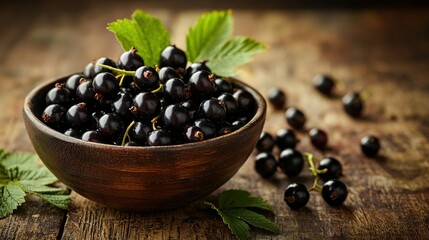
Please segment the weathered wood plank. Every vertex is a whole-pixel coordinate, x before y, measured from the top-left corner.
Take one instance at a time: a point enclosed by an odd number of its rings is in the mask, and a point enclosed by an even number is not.
[[[253,154],[236,176],[220,189],[239,188],[263,197],[273,204],[276,213],[273,219],[281,228],[281,236],[272,236],[257,231],[251,238],[325,238],[368,239],[405,238],[428,239],[429,225],[429,159],[429,110],[425,105],[429,100],[429,68],[429,15],[426,10],[401,11],[397,10],[371,11],[266,11],[238,10],[234,12],[236,34],[249,35],[269,45],[269,50],[257,56],[255,61],[241,69],[239,77],[265,94],[270,87],[277,86],[286,91],[289,105],[301,108],[308,118],[306,128],[319,127],[329,132],[329,150],[325,152],[316,151],[310,144],[305,132],[297,132],[300,139],[298,150],[313,152],[319,158],[325,155],[334,155],[344,164],[344,181],[349,187],[349,197],[343,206],[338,208],[327,207],[318,193],[312,192],[308,206],[300,211],[291,211],[283,202],[283,191],[290,182],[297,181],[310,185],[312,180],[308,172],[292,180],[278,173],[276,179],[268,181],[260,179],[253,170]],[[10,150],[32,150],[21,119],[21,108],[25,94],[36,85],[46,80],[80,70],[90,61],[103,55],[115,59],[121,51],[112,34],[105,29],[105,23],[128,16],[134,9],[145,7],[137,3],[104,5],[102,12],[96,3],[85,3],[82,7],[72,3],[66,3],[62,6],[47,1],[33,7],[41,14],[27,16],[27,21],[13,21],[13,13],[0,10],[2,32],[0,55],[5,60],[0,66],[3,75],[0,80],[0,145]],[[43,238],[92,239],[235,239],[214,212],[200,210],[195,203],[183,209],[159,213],[129,213],[105,208],[74,193],[72,207],[66,214],[32,197],[13,216],[0,220],[0,239],[38,239]],[[188,28],[202,11],[173,10],[149,8],[148,11],[161,18],[172,31],[172,41],[181,47],[185,46],[184,37]],[[344,115],[340,99],[348,90],[365,90],[372,94],[367,100],[364,117],[358,121]],[[312,89],[311,80],[314,75],[323,72],[331,74],[341,82],[334,98],[325,98]],[[381,157],[369,159],[361,155],[358,143],[361,137],[369,132],[378,135],[382,142]],[[272,133],[282,127],[288,127],[281,111],[276,111],[269,107],[265,130]],[[12,27],[5,27],[3,20],[10,23]],[[31,20],[31,28],[23,23]]]

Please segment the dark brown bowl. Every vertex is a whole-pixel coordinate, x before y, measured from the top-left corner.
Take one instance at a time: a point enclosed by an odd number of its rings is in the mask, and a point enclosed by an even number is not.
[[[50,128],[40,121],[38,117],[43,112],[45,95],[57,82],[63,82],[68,78],[60,78],[42,85],[36,88],[26,97],[23,111],[26,129],[36,152],[51,172],[61,181],[71,189],[89,199],[109,207],[126,210],[145,211],[156,211],[177,208],[208,195],[229,180],[239,169],[247,159],[255,145],[262,130],[265,119],[266,105],[264,99],[257,91],[240,81],[233,79],[233,83],[251,92],[257,103],[257,111],[253,118],[242,128],[227,135],[195,143],[167,146],[137,147],[126,147],[88,142],[67,136]]]

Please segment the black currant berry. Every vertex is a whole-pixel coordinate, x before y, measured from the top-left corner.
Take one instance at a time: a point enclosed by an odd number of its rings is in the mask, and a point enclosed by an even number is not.
[[[216,78],[218,79],[215,79],[215,91],[217,94],[218,95],[225,93],[229,93],[231,94],[233,93],[233,89],[232,84],[228,81],[224,79],[220,78]]]
[[[160,146],[169,145],[173,144],[173,142],[171,134],[169,131],[162,129],[158,129],[149,133],[149,135],[147,141],[148,145],[153,146]]]
[[[143,92],[136,95],[133,101],[133,105],[131,106],[130,110],[137,118],[137,119],[141,120],[145,122],[152,120],[155,117],[160,113],[160,101],[158,97],[154,94],[150,92]]]
[[[195,62],[197,63],[192,63],[188,68],[187,67],[183,77],[184,81],[184,82],[188,82],[192,75],[197,72],[200,71],[204,71],[211,72],[211,70],[206,66],[205,62]]]
[[[325,95],[330,96],[332,92],[332,90],[335,86],[335,82],[333,78],[331,76],[327,75],[323,75],[321,74],[322,75],[317,75],[313,78],[313,82],[316,89],[321,93]]]
[[[368,136],[363,137],[360,142],[361,149],[364,154],[369,157],[373,157],[376,156],[380,148],[380,143],[378,138],[374,136],[370,135],[366,135]]]
[[[100,66],[101,65],[106,65],[114,68],[118,68],[117,67],[116,63],[112,60],[106,57],[101,57],[95,62],[93,70],[94,72],[94,76],[102,72],[107,72],[112,73],[112,70],[107,69]]]
[[[191,120],[195,120],[195,119],[197,116],[197,112],[198,108],[192,100],[188,100],[181,103],[182,106],[185,107],[188,112],[190,119]]]
[[[167,80],[164,85],[163,91],[164,97],[165,98],[171,102],[179,102],[186,99],[186,98],[190,97],[190,90],[188,89],[183,81],[177,78],[173,78],[168,80]]]
[[[82,135],[82,132],[78,129],[71,128],[67,129],[64,133],[64,135],[76,138],[79,138],[80,139]]]
[[[179,71],[184,71],[186,67],[187,63],[187,58],[185,52],[174,45],[170,45],[165,48],[161,53],[160,62],[160,68],[168,66],[173,68],[173,69],[177,70],[182,69]]]
[[[92,83],[94,91],[96,92],[96,98],[106,97],[107,98],[111,98],[117,94],[119,90],[119,85],[118,81],[113,74],[107,72],[104,72],[97,74],[94,78]]]
[[[224,102],[215,98],[211,98],[202,102],[198,110],[198,115],[203,118],[207,118],[213,121],[214,122],[219,122],[225,119],[226,114],[226,110]]]
[[[97,129],[99,133],[104,137],[102,138],[108,139],[112,141],[116,140],[119,137],[123,135],[124,128],[124,124],[118,116],[118,115],[111,113],[109,113],[104,115],[99,119]]]
[[[256,102],[252,95],[247,91],[243,89],[239,89],[233,93],[233,96],[236,100],[238,113],[243,116],[253,116],[254,113],[256,108]]]
[[[273,148],[275,145],[275,140],[271,134],[267,132],[262,132],[256,144],[256,149],[260,152],[271,152]]]
[[[282,151],[281,152],[279,156],[279,166],[281,169],[287,176],[292,177],[298,175],[302,170],[304,166],[304,158],[302,154],[300,152],[293,149],[286,149]]]
[[[147,138],[149,134],[152,130],[151,126],[149,124],[142,122],[136,122],[130,130],[128,134],[132,141],[142,145],[146,144]]]
[[[80,74],[75,74],[71,76],[66,80],[65,87],[73,94],[75,94],[76,91],[78,86],[79,86],[80,82],[83,81],[85,81],[81,79],[85,77],[84,76]]]
[[[159,77],[158,73],[153,67],[147,66],[142,66],[136,70],[134,77],[134,81],[140,89],[150,89],[156,86],[158,86],[159,82]]]
[[[193,74],[190,79],[189,82],[190,89],[193,96],[198,97],[202,97],[207,98],[207,96],[211,96],[214,92],[215,90],[215,86],[214,82],[216,77],[212,74],[208,72],[203,70],[204,71],[199,71]]]
[[[286,189],[284,195],[284,200],[288,206],[292,209],[299,209],[305,206],[308,202],[309,201],[310,195],[305,185],[298,183],[291,183]]]
[[[335,179],[325,182],[322,188],[322,192],[321,193],[323,198],[329,205],[334,206],[338,206],[342,204],[346,199],[348,194],[348,191],[346,185],[342,182],[338,180]]]
[[[67,107],[71,104],[72,100],[72,95],[70,91],[66,88],[64,84],[60,83],[56,83],[54,88],[53,88],[49,91],[48,92],[45,99],[47,105],[54,104],[59,104]]]
[[[272,177],[275,173],[277,169],[278,163],[274,156],[270,153],[266,152],[262,152],[255,156],[255,164],[254,166],[255,170],[258,174],[264,178],[268,178]]]
[[[276,133],[275,140],[277,146],[282,150],[289,148],[293,149],[296,147],[297,141],[295,134],[291,129],[281,128],[283,129],[279,129]]]
[[[322,180],[327,181],[333,179],[337,179],[342,176],[342,166],[340,162],[335,158],[331,157],[326,157],[320,161],[318,169],[320,170],[327,169],[327,173],[319,173],[318,175]]]
[[[294,107],[289,107],[285,112],[285,116],[286,120],[291,127],[298,129],[302,128],[304,125],[306,120],[304,115],[303,112],[298,109]]]
[[[57,129],[61,128],[64,124],[66,120],[66,109],[60,105],[58,104],[51,104],[46,107],[43,112],[41,116],[42,121],[52,128]]]
[[[237,109],[237,103],[235,99],[232,94],[228,93],[225,92],[218,96],[217,99],[223,101],[226,111],[226,118],[228,119],[232,119],[235,117],[238,110]]]
[[[95,76],[94,69],[94,63],[90,62],[92,63],[89,63],[85,66],[83,74],[85,78],[91,79]]]
[[[216,136],[216,128],[212,121],[206,118],[200,118],[202,119],[197,119],[194,123],[194,125],[200,128],[204,134],[205,138],[208,139],[212,138]]]
[[[180,77],[180,76],[173,68],[169,67],[162,67],[159,71],[158,73],[159,77],[161,83],[165,83],[168,80],[174,78],[179,79]]]
[[[272,87],[274,88],[270,88],[268,92],[268,99],[271,104],[277,109],[283,109],[286,103],[286,96],[284,92],[280,89],[276,87]]]
[[[85,127],[87,124],[88,126],[91,121],[91,114],[86,104],[87,103],[81,102],[70,107],[67,112],[66,117],[67,121],[71,127]]]
[[[94,95],[95,97],[95,92],[92,85],[92,81],[86,80],[85,80],[81,82],[77,88],[76,92],[76,96],[78,100],[82,102],[91,103],[95,102]]]
[[[131,94],[127,92],[123,92],[118,94],[111,105],[112,111],[113,112],[121,116],[126,119],[130,118],[131,114],[130,107],[131,107],[133,102],[133,98]]]
[[[189,142],[196,142],[201,141],[205,139],[204,133],[203,133],[202,129],[196,126],[189,126],[185,131],[186,140]]]
[[[164,111],[162,119],[165,125],[169,128],[174,130],[183,129],[188,122],[189,120],[189,115],[185,107],[184,107],[179,104],[174,104],[166,107]]]
[[[362,98],[361,98],[359,93],[355,92],[352,92],[347,94],[342,98],[342,102],[345,112],[349,115],[353,117],[358,117],[361,115],[364,105]]]
[[[99,132],[98,132],[94,130],[90,130],[85,132],[84,132],[81,137],[82,140],[92,142],[100,143],[104,143],[105,141]]]
[[[122,53],[118,62],[118,66],[121,70],[122,69],[129,71],[134,71],[138,69],[139,67],[144,66],[144,61],[142,57],[137,53],[137,48],[136,50],[133,46],[130,50],[123,53]]]
[[[217,136],[222,136],[230,133],[234,130],[231,124],[225,121],[224,121],[219,124],[218,123],[217,130]]]
[[[317,148],[320,149],[324,149],[326,146],[328,142],[328,137],[326,132],[320,129],[316,128],[312,128],[309,132],[309,136],[312,144]]]

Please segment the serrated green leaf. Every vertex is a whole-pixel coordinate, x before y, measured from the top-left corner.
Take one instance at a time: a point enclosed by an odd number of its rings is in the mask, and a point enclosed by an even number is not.
[[[221,76],[227,77],[235,75],[235,69],[239,66],[247,63],[251,60],[253,55],[266,49],[266,46],[252,39],[247,37],[237,36],[227,41],[209,60],[207,64],[210,69],[215,73]]]
[[[114,33],[117,39],[124,51],[129,51],[131,47],[135,47],[147,66],[154,66],[159,63],[160,54],[163,49],[170,44],[170,37],[169,33],[160,20],[140,10],[136,10],[132,15],[132,19],[122,19],[108,24],[107,29]]]
[[[24,185],[44,185],[51,184],[57,181],[58,180],[47,168],[43,168],[39,167],[38,169],[28,170],[24,170],[19,172],[18,177],[19,181]]]
[[[22,185],[23,190],[26,192],[31,193],[35,193],[35,192],[43,194],[58,195],[62,195],[69,194],[69,190],[60,188],[46,186],[34,185]]]
[[[190,28],[186,37],[186,53],[187,57],[190,62],[195,62],[199,61],[210,60],[228,39],[232,33],[233,25],[232,11],[212,11],[204,14],[199,18],[194,26]]]
[[[0,149],[0,164],[4,158],[9,154],[6,150],[2,149]]]
[[[235,209],[223,210],[223,212],[226,212],[243,220],[249,224],[255,227],[267,230],[273,233],[278,234],[279,234],[279,229],[277,225],[276,225],[264,216],[260,214],[253,211],[246,209],[242,208],[240,209]]]
[[[219,197],[219,208],[221,209],[244,208],[252,207],[253,208],[257,208],[265,210],[272,211],[272,207],[265,201],[262,198],[258,197],[253,197],[249,192],[241,190],[227,190],[223,192],[222,192]]]
[[[66,195],[50,194],[38,192],[32,192],[32,194],[33,194],[48,202],[57,207],[65,210],[69,208],[71,201],[70,195]]]
[[[218,210],[219,215],[222,217],[224,223],[227,224],[233,234],[235,235],[241,240],[247,239],[250,229],[247,223],[239,218],[228,212],[223,212],[225,211]]]
[[[3,218],[13,213],[14,210],[20,205],[25,202],[25,192],[14,182],[9,182],[8,184],[4,186],[0,186],[0,218]]]
[[[18,167],[22,170],[31,169],[37,168],[41,166],[37,163],[38,157],[36,154],[25,152],[14,152],[6,155],[1,162],[1,163],[6,169],[10,169]]]

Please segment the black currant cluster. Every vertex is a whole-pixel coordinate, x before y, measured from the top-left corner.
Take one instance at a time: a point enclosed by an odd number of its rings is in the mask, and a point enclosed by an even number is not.
[[[258,153],[255,158],[255,170],[262,177],[267,179],[273,177],[279,168],[287,177],[295,177],[301,173],[306,163],[308,164],[308,168],[315,178],[312,188],[308,189],[301,183],[291,183],[286,189],[284,195],[284,200],[291,209],[298,209],[304,207],[310,199],[309,191],[313,190],[322,192],[323,199],[331,206],[337,206],[342,204],[347,197],[347,188],[345,184],[338,179],[342,174],[342,165],[335,157],[326,157],[320,161],[318,168],[315,168],[312,155],[307,153],[302,153],[295,149],[298,141],[292,129],[282,128],[276,132],[276,135],[274,136],[267,132],[262,132],[256,146]],[[278,157],[273,154],[273,149],[276,147],[279,151]],[[326,182],[322,186],[317,183],[319,178]]]
[[[188,65],[185,53],[174,45],[170,45],[162,51],[158,67],[145,66],[143,59],[134,48],[122,54],[117,63],[108,58],[103,57],[87,65],[82,73],[72,75],[64,82],[57,83],[46,95],[46,107],[41,115],[41,120],[52,128],[62,132],[66,135],[88,141],[108,144],[142,146],[154,146],[178,144],[201,141],[230,133],[245,125],[253,116],[256,110],[256,103],[252,95],[244,89],[237,86],[227,79],[222,78],[213,74],[203,61]]]

